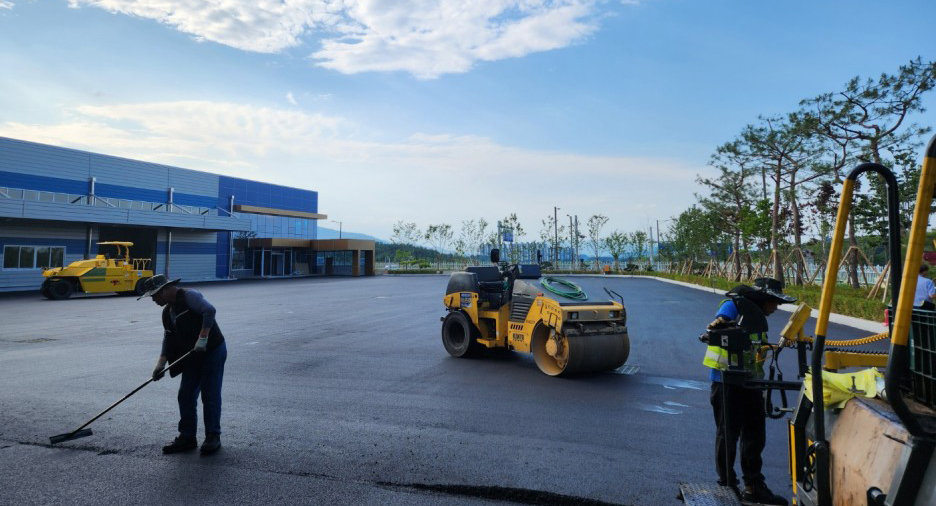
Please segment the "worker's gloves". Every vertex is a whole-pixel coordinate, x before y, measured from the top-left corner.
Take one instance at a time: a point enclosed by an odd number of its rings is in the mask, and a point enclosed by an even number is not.
[[[719,316],[707,326],[707,330],[716,330],[733,326],[737,323],[733,320],[729,319],[722,316]]]
[[[199,337],[195,344],[194,351],[198,352],[202,352],[206,351],[208,339],[208,337]]]
[[[158,361],[153,371],[152,378],[153,381],[157,381],[163,377],[164,373],[163,369],[165,368],[166,362],[165,358],[161,357]]]

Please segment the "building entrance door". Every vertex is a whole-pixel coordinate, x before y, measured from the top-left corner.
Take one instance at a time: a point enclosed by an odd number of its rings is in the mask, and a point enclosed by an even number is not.
[[[254,267],[253,272],[255,276],[263,276],[264,255],[262,250],[258,250],[253,252],[254,260]]]
[[[272,264],[271,271],[270,275],[275,276],[284,276],[284,256],[283,252],[272,252],[271,255]]]

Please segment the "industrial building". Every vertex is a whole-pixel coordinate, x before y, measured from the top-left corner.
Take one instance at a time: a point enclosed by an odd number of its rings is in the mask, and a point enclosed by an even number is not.
[[[0,291],[37,290],[43,281],[42,270],[97,255],[97,241],[132,241],[131,257],[151,259],[151,270],[188,281],[326,275],[374,275],[374,242],[362,240],[317,240],[318,221],[328,217],[318,212],[318,192],[77,150],[0,137],[0,244],[4,259],[0,269]]]

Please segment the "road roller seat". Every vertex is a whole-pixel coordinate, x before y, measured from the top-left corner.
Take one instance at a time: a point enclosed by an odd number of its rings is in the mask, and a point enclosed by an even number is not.
[[[477,276],[479,299],[481,301],[487,301],[492,309],[497,308],[504,304],[506,297],[506,289],[503,276],[499,268],[495,266],[472,266],[466,268],[466,272],[473,273]]]

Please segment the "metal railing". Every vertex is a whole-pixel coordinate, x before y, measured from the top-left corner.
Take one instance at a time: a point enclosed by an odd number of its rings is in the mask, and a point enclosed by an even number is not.
[[[190,206],[171,203],[140,201],[110,197],[106,197],[21,189],[17,188],[0,187],[0,198],[15,200],[90,206],[97,207],[174,213],[206,216],[235,216],[235,214],[220,208]]]

